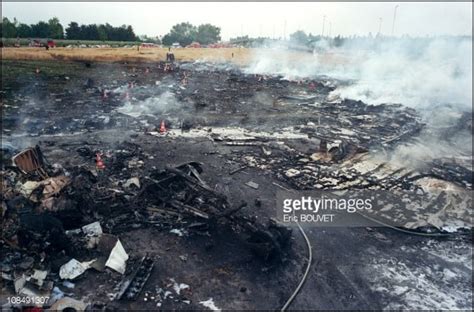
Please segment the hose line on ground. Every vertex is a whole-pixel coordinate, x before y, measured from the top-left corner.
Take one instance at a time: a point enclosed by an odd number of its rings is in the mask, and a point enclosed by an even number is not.
[[[308,249],[308,261],[306,269],[304,274],[300,282],[293,293],[292,294],[283,307],[281,308],[281,312],[284,312],[289,306],[297,295],[301,289],[308,276],[312,261],[312,247],[310,242],[306,234],[303,229],[297,221],[296,223],[300,231],[306,242]]]
[[[457,234],[455,233],[427,233],[410,230],[405,229],[388,224],[384,222],[368,216],[363,214],[359,212],[356,213],[360,215],[360,216],[385,227],[393,229],[393,230],[412,235],[415,235],[429,237],[447,237],[452,236]]]

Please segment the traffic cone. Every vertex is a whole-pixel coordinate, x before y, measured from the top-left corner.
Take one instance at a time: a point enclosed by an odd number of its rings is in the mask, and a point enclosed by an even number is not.
[[[162,119],[160,126],[160,133],[165,133],[167,130],[165,124],[165,123]]]
[[[100,153],[97,153],[96,156],[96,168],[99,170],[101,170],[105,169],[105,165],[102,159],[101,160],[101,156]]]

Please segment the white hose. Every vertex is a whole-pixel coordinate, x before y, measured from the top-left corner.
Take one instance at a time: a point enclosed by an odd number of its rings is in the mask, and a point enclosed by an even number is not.
[[[301,289],[308,276],[312,261],[312,247],[310,242],[306,234],[303,229],[297,221],[296,223],[306,242],[308,249],[308,261],[306,269],[304,274],[300,282],[295,290],[285,304],[281,309],[282,312],[286,311],[286,310],[292,302],[297,295]]]

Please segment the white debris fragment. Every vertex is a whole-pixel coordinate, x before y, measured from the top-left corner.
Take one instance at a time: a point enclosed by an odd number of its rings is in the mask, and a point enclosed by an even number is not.
[[[19,192],[26,197],[29,197],[33,191],[34,190],[41,184],[40,182],[32,181],[28,181],[19,186]]]
[[[216,306],[213,300],[213,298],[211,298],[205,301],[200,301],[199,303],[205,307],[213,311],[221,311],[221,309]]]
[[[122,274],[124,274],[126,269],[126,261],[127,261],[129,257],[119,239],[117,239],[117,241],[109,256],[109,257],[105,265],[106,266]]]
[[[82,230],[86,235],[91,236],[100,236],[103,232],[99,221],[96,222],[92,223],[91,223],[82,227]]]
[[[289,168],[291,169],[288,169],[285,173],[286,176],[291,178],[292,177],[299,175],[301,172],[298,170],[293,168]]]
[[[81,228],[83,233],[86,235],[87,242],[87,246],[90,250],[91,249],[96,247],[103,233],[100,223],[99,221],[86,225]]]
[[[171,232],[169,233],[175,234],[181,237],[184,236],[184,232],[182,230],[178,229],[173,229],[169,231]]]
[[[71,280],[81,275],[88,269],[89,269],[91,264],[96,261],[95,259],[88,262],[79,262],[79,261],[75,259],[71,259],[71,260],[60,267],[60,269],[59,274],[61,279],[66,279]]]
[[[180,295],[181,290],[188,289],[190,288],[190,286],[186,284],[182,283],[177,283],[174,279],[170,279],[173,283],[173,289],[177,295]]]
[[[134,177],[129,179],[122,185],[126,188],[130,188],[133,184],[134,185],[138,188],[140,188],[140,182],[138,177]]]
[[[254,189],[258,189],[259,188],[259,184],[256,183],[252,181],[248,181],[250,182],[246,182],[245,184],[250,187]]]

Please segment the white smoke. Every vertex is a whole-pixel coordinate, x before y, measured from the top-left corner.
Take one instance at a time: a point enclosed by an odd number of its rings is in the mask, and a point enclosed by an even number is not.
[[[432,158],[472,155],[472,135],[466,131],[447,138],[444,131],[457,123],[462,112],[472,112],[472,37],[445,37],[443,38],[361,38],[354,40],[347,40],[342,46],[332,47],[327,40],[321,40],[314,47],[314,53],[293,51],[291,44],[285,47],[275,46],[269,49],[256,49],[247,72],[254,73],[280,75],[287,79],[314,78],[325,76],[344,81],[328,97],[335,98],[359,100],[369,104],[399,103],[416,109],[430,127],[419,136],[418,142],[399,146],[388,155],[380,155],[387,161],[414,167],[421,166]]]
[[[461,111],[471,110],[472,100],[472,38],[446,37],[448,38],[412,38],[390,39],[378,38],[362,40],[350,40],[338,48],[331,48],[328,41],[322,39],[314,48],[314,53],[292,51],[278,46],[267,49],[256,49],[249,67],[245,70],[249,73],[272,74],[281,75],[288,79],[297,79],[303,77],[327,76],[339,79],[352,81],[350,85],[340,87],[334,91],[334,95],[355,100],[361,100],[369,104],[399,103],[422,110],[432,109],[433,105],[451,104]]]
[[[175,98],[174,94],[166,90],[165,92],[155,97],[149,97],[144,100],[136,102],[132,101],[126,101],[125,104],[117,109],[118,112],[134,117],[149,115],[153,115],[178,111],[182,108],[182,104]]]
[[[340,88],[334,92],[341,97],[361,100],[370,104],[393,103],[399,103],[422,110],[431,109],[435,106],[446,104],[456,105],[460,110],[470,110],[472,103],[472,40],[459,40],[433,39],[423,46],[411,46],[408,42],[389,43],[382,45],[378,51],[369,51],[365,59],[355,66],[356,82],[348,86]]]

